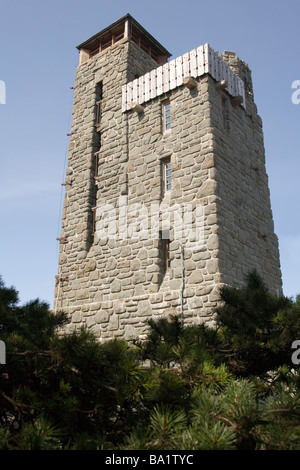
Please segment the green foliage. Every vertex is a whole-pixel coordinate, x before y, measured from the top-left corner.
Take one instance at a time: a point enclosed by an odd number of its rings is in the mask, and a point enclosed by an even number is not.
[[[220,421],[215,420],[214,422],[193,422],[187,431],[183,435],[182,443],[180,449],[185,450],[185,449],[196,450],[236,450],[236,437],[235,432]]]
[[[217,310],[218,328],[216,341],[214,345],[219,353],[220,360],[226,363],[234,373],[246,376],[250,374],[259,375],[277,367],[290,358],[290,345],[283,344],[279,336],[278,326],[276,327],[277,317],[280,313],[288,311],[292,304],[291,300],[283,296],[276,296],[269,293],[257,272],[253,271],[246,278],[246,286],[240,289],[224,286],[219,293],[223,304]]]
[[[279,309],[273,320],[274,328],[277,333],[276,337],[274,340],[274,347],[289,349],[294,340],[300,339],[300,295],[296,297],[295,302],[289,301],[288,308]]]
[[[269,450],[300,450],[300,394],[299,390],[295,390],[293,386],[280,383],[273,389],[272,394],[266,403],[261,413],[261,419],[263,424],[259,425],[256,431],[262,443],[262,448]]]
[[[248,275],[244,289],[224,287],[220,293],[223,303],[217,311],[217,328],[213,329],[205,326],[184,326],[179,317],[162,318],[156,321],[150,320],[146,341],[131,343],[118,339],[102,343],[84,329],[64,336],[60,328],[67,322],[64,314],[53,315],[45,303],[36,300],[23,306],[18,306],[18,295],[14,288],[6,288],[0,279],[0,310],[1,340],[5,340],[7,351],[7,363],[0,366],[0,450],[94,450],[98,449],[159,450],[300,450],[300,379],[297,367],[291,363],[291,346],[294,340],[300,339],[300,297],[295,300],[273,296],[268,292],[259,276],[255,272]]]
[[[60,436],[60,432],[49,423],[47,421],[43,416],[38,416],[33,422],[25,424],[18,436],[17,439],[12,439],[11,444],[10,442],[11,449],[22,450],[55,450],[60,448],[61,444]]]
[[[161,406],[155,407],[150,416],[149,431],[149,441],[147,448],[154,450],[172,450],[180,447],[180,434],[187,424],[187,419],[185,413],[181,411],[175,411],[170,407],[162,404]]]

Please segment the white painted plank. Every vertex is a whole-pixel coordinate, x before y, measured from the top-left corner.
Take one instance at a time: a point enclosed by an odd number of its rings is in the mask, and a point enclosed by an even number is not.
[[[218,54],[217,59],[217,81],[219,81],[223,80],[222,75],[223,77],[223,62],[220,56]]]
[[[229,74],[231,75],[231,92],[232,96],[236,96],[235,85],[235,77],[234,73]]]
[[[239,78],[238,81],[238,94],[243,97],[243,101],[242,105],[246,110],[245,93],[245,88],[243,80]]]
[[[213,53],[215,54],[215,70],[216,78],[215,76],[216,81],[220,81],[220,58],[217,52]]]
[[[223,78],[223,62],[221,58],[219,56],[218,61],[218,77],[219,75],[218,81],[225,80],[225,78]]]
[[[122,88],[122,112],[125,112],[127,109],[127,85],[123,85]]]
[[[241,79],[238,78],[237,83],[237,88],[238,94],[239,96],[243,96],[242,83]]]
[[[190,75],[190,55],[189,53],[185,53],[182,57],[183,57],[183,78],[191,76]]]
[[[163,65],[163,92],[165,93],[169,91],[170,89],[170,70],[169,63],[167,63]]]
[[[183,60],[182,56],[181,56],[176,59],[176,80],[177,86],[181,86],[183,82]]]
[[[163,70],[162,66],[161,66],[157,68],[157,95],[160,96],[163,92]]]
[[[245,88],[243,85],[243,90],[242,94],[243,98],[243,105],[246,110],[246,99],[245,92]]]
[[[175,59],[169,62],[170,70],[170,89],[174,89],[176,86],[176,61]]]
[[[210,56],[209,46],[207,42],[204,46],[204,62],[205,60],[204,67],[204,73],[209,73],[210,61],[209,54]]]
[[[209,49],[210,65],[210,73],[213,78],[216,79],[216,59],[214,50],[210,47]]]
[[[238,78],[234,73],[234,96],[237,96],[238,94]]]
[[[199,46],[197,49],[197,66],[198,76],[200,76],[204,74],[204,62],[205,64],[204,57],[204,48],[203,46]]]
[[[138,91],[139,89],[138,102],[140,104],[141,104],[145,101],[144,80],[144,76],[142,76],[138,78],[139,84]]]
[[[238,78],[234,73],[234,95],[237,96],[238,96],[239,92],[238,83]]]
[[[127,86],[127,109],[130,109],[131,105],[133,101],[133,83],[131,82],[129,82]]]
[[[232,95],[232,78],[231,71],[227,65],[226,69],[227,81],[228,85],[227,89],[228,93]]]
[[[215,74],[215,80],[218,81],[219,81],[219,58],[217,53],[215,51],[214,54],[214,58]]]
[[[157,95],[156,79],[156,75],[157,73],[156,69],[155,69],[150,72],[150,84],[151,82],[150,89],[150,98],[152,99],[156,97]]]
[[[145,101],[148,101],[150,98],[150,74],[149,72],[145,74],[145,90],[144,88],[145,94]]]
[[[227,90],[230,95],[235,96],[239,95],[243,97],[243,105],[245,108],[245,95],[244,82],[230,68],[224,61],[220,55],[211,48],[209,44],[205,44],[161,66],[130,82],[126,85],[122,86],[122,112],[131,109],[132,101],[141,104],[183,84],[183,78],[190,76],[195,78],[209,72],[216,81],[226,80],[228,84]]]
[[[234,95],[234,74],[230,68],[228,66],[227,72],[228,70],[228,83],[229,81],[228,91],[233,97]]]
[[[228,71],[228,67],[222,59],[221,61],[221,73],[220,80],[224,80],[228,82],[227,83],[229,82]],[[227,90],[228,92],[228,87]]]
[[[242,106],[246,107],[245,106],[245,91],[244,84],[243,80],[238,77],[238,93],[241,97],[242,95],[243,101]]]
[[[138,101],[138,79],[135,79],[132,83],[132,98],[133,102],[137,103]]]
[[[192,49],[194,50],[190,51],[190,66],[191,76],[195,78],[198,76],[197,59],[197,53],[196,49]]]

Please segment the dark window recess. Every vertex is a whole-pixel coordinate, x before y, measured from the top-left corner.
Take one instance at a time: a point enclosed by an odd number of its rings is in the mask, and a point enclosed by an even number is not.
[[[91,234],[93,238],[95,236],[96,228],[96,207],[93,207],[91,210]]]
[[[91,181],[90,194],[90,204],[89,223],[91,239],[92,244],[94,239],[96,228],[96,218],[97,198],[97,194],[98,188],[96,183],[95,185],[95,180]]]
[[[103,89],[102,80],[96,84],[95,97],[95,127],[92,138],[93,152],[91,165],[90,172],[90,186],[89,203],[90,209],[88,219],[89,229],[90,233],[89,242],[89,248],[92,246],[94,239],[96,228],[96,216],[97,198],[97,194],[98,188],[96,180],[98,176],[99,159],[99,155],[101,147],[101,133],[99,127],[98,127],[101,122],[102,104],[102,97]]]
[[[164,240],[163,239],[163,243],[164,261],[164,268],[166,272],[169,269],[170,265],[170,240],[168,239]]]
[[[136,31],[132,30],[131,33],[131,40],[134,42],[144,51],[150,56],[157,62],[159,63],[159,58],[158,54],[147,39],[143,37]]]
[[[91,51],[90,52],[89,56],[91,57],[89,58],[93,57],[99,53],[99,48],[98,46],[95,50]]]
[[[96,98],[97,100],[101,100],[103,97],[103,82],[101,81],[96,84]]]
[[[100,53],[104,50],[113,45],[124,38],[124,30],[122,26],[121,29],[119,27],[114,33],[110,32],[100,38],[102,39],[94,41],[91,45],[91,48],[89,52],[89,56],[90,58],[95,56]]]
[[[96,124],[100,124],[101,120],[101,105],[102,101],[100,100],[96,102]]]
[[[99,164],[99,154],[98,152],[94,154],[94,178],[97,178],[99,174],[98,170]]]
[[[101,121],[102,106],[103,90],[103,86],[102,81],[96,84],[96,125],[99,125]]]
[[[160,231],[159,238],[159,263],[161,267],[161,271],[164,276],[170,267],[170,247],[169,230],[166,231]]]
[[[95,132],[93,134],[92,142],[93,152],[94,154],[100,151],[101,147],[101,133],[95,127]]]

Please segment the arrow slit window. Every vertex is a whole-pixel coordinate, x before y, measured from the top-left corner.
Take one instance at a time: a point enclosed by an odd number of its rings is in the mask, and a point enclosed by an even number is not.
[[[171,191],[172,181],[171,161],[170,157],[169,159],[164,159],[161,164],[162,182],[162,194],[163,196],[170,191]]]
[[[166,101],[162,103],[162,122],[163,132],[167,132],[171,130],[171,114],[170,101]]]

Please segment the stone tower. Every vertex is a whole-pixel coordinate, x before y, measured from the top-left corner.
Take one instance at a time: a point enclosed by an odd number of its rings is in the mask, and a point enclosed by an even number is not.
[[[87,327],[103,340],[118,336],[127,338],[145,335],[147,319],[178,313],[186,324],[212,321],[220,285],[242,286],[246,273],[256,267],[271,292],[280,293],[282,284],[279,260],[278,242],[274,230],[266,170],[262,126],[254,101],[251,74],[248,66],[231,52],[218,54],[207,43],[171,61],[168,51],[130,16],[126,15],[79,46],[80,57],[75,80],[73,112],[65,185],[58,275],[56,280],[54,310],[65,310],[71,318],[70,328]]]

